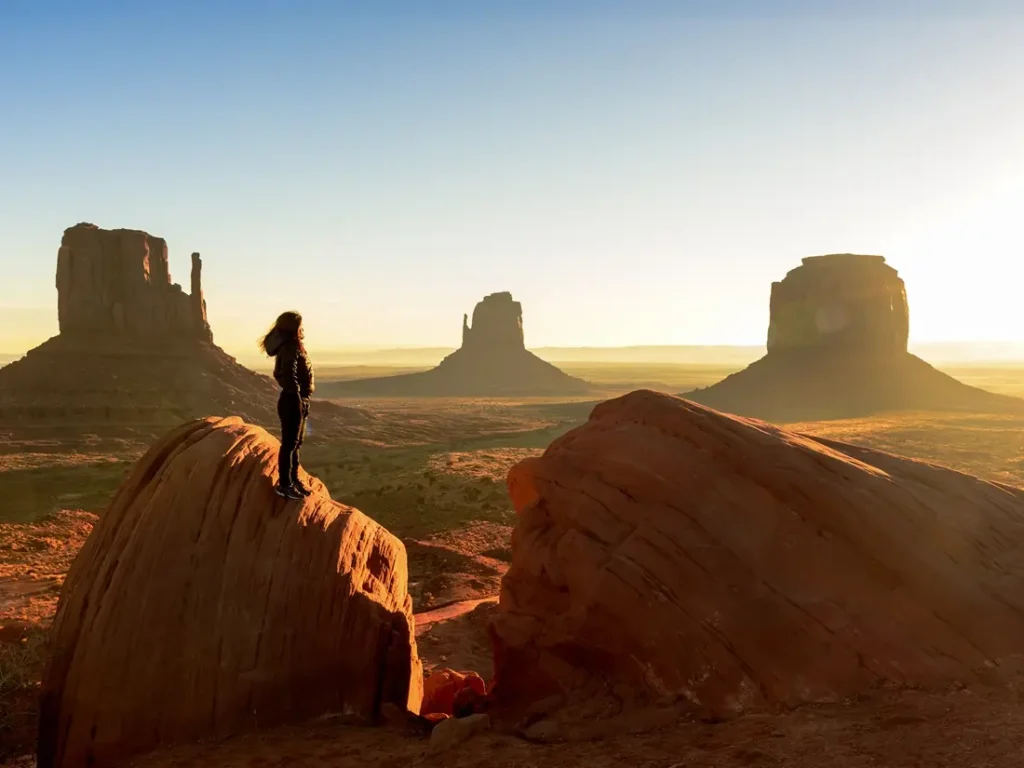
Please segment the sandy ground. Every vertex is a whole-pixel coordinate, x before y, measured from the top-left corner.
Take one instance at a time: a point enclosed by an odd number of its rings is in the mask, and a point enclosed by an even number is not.
[[[1016,697],[959,692],[942,695],[911,692],[878,696],[850,704],[804,708],[784,715],[749,715],[730,722],[715,724],[693,721],[681,713],[671,715],[675,721],[645,732],[655,720],[609,724],[607,738],[587,743],[532,744],[512,734],[497,732],[484,733],[440,756],[427,753],[427,742],[389,729],[351,729],[329,721],[245,736],[216,745],[194,745],[154,754],[132,764],[141,768],[182,768],[195,765],[255,768],[294,766],[298,768],[333,768],[421,766],[457,766],[463,768],[616,768],[627,766],[658,768],[745,768],[751,766],[785,766],[789,768],[1010,768],[1024,764],[1024,710]]]

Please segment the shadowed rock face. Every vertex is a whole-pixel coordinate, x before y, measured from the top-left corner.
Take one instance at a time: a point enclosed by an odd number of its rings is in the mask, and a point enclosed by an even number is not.
[[[520,303],[513,300],[512,295],[506,291],[489,295],[476,305],[473,315],[471,328],[467,322],[468,318],[464,316],[463,322],[462,349],[477,351],[492,351],[505,350],[516,352],[525,349],[522,321],[522,308]]]
[[[319,480],[303,478],[314,493],[303,502],[287,502],[274,495],[278,442],[263,431],[233,418],[191,422],[166,435],[142,458],[88,538],[64,582],[51,639],[51,657],[42,681],[38,758],[39,768],[105,768],[164,744],[212,739],[337,712],[371,722],[387,703],[418,712],[422,695],[422,668],[417,656],[405,548],[397,538],[357,510],[334,502]]]
[[[324,384],[318,390],[324,396],[367,394],[379,396],[503,396],[569,394],[587,392],[588,384],[563,372],[553,365],[541,359],[525,348],[521,306],[508,291],[489,295],[476,305],[470,326],[468,316],[463,315],[462,346],[429,372]]]
[[[65,230],[59,251],[56,281],[60,330],[62,334],[112,334],[138,337],[213,340],[201,287],[201,260],[198,253],[192,253],[191,294],[186,294],[179,285],[172,283],[169,271],[167,245],[164,240],[141,231],[123,229],[103,230],[91,224],[82,223]]]
[[[907,352],[909,320],[905,286],[895,269],[886,264],[884,257],[846,254],[804,258],[801,266],[789,272],[783,280],[772,284],[767,352],[797,351],[824,347],[883,353]]]
[[[809,258],[772,286],[766,356],[711,387],[684,393],[685,397],[720,410],[777,421],[795,421],[866,416],[885,411],[908,410],[966,410],[984,412],[1024,412],[1024,400],[991,393],[963,384],[907,352],[909,313],[903,281],[881,256],[837,254]]]
[[[697,712],[726,717],[743,711],[840,700],[880,685],[944,688],[953,683],[1013,682],[1019,672],[1024,626],[1024,492],[919,461],[785,431],[765,423],[731,417],[667,395],[640,391],[597,405],[588,422],[554,441],[541,457],[528,459],[511,469],[507,483],[518,517],[494,626],[496,702],[514,714],[557,695],[591,713],[650,704],[689,701]]]

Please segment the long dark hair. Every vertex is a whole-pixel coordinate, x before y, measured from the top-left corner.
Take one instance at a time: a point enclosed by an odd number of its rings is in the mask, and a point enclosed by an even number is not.
[[[293,338],[298,342],[300,349],[304,349],[303,345],[304,333],[303,323],[301,314],[295,311],[286,311],[279,316],[265,335],[259,340],[258,345],[261,350],[266,353],[274,335],[281,335],[287,338]]]

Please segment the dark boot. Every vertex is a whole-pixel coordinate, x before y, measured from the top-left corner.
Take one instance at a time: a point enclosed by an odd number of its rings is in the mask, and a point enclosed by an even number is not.
[[[306,497],[295,488],[291,486],[281,486],[279,485],[275,487],[275,492],[281,497],[292,500],[302,500]]]

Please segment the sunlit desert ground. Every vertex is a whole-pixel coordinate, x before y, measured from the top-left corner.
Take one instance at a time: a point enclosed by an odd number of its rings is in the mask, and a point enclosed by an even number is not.
[[[483,628],[507,565],[514,516],[503,481],[509,468],[523,458],[540,453],[552,440],[586,418],[593,402],[643,387],[676,393],[714,383],[733,369],[711,366],[570,363],[560,367],[597,385],[597,395],[576,400],[348,399],[344,404],[362,407],[374,417],[349,437],[327,439],[318,433],[314,410],[303,458],[304,466],[327,485],[334,498],[363,510],[405,541],[410,561],[410,586],[419,620],[420,649],[428,668],[439,665],[486,670],[489,656]],[[67,568],[123,478],[146,449],[147,440],[78,435],[62,440],[10,435],[0,445],[0,627],[0,760],[32,751],[33,699],[45,637]],[[486,752],[467,754],[456,765],[612,765],[617,749],[637,765],[674,765],[650,756],[669,748],[678,754],[676,766],[791,765],[876,765],[878,755],[904,749],[905,765],[1009,765],[998,729],[1024,730],[1024,718],[964,692],[953,706],[948,699],[884,700],[830,713],[811,708],[789,715],[722,725],[690,722],[685,729],[657,737],[623,736],[610,751],[577,745],[539,754],[530,746],[494,735]],[[900,413],[864,419],[793,424],[792,429],[931,461],[994,481],[1024,486],[1024,418],[965,413]],[[383,765],[418,764],[413,746],[385,746],[388,736],[363,733],[346,748],[328,745],[318,725],[289,765],[358,765],[360,748],[373,749]],[[943,368],[967,383],[1001,393],[1024,396],[1023,364]],[[222,765],[258,765],[261,753],[278,736],[226,745],[217,760]],[[945,744],[942,763],[925,758],[939,734],[921,725],[929,719],[963,742],[960,746]],[[320,381],[409,371],[364,367],[320,369]],[[191,765],[188,749],[153,759],[152,765]],[[446,611],[463,606],[478,608],[448,622]],[[865,728],[873,729],[869,740],[856,741]]]

